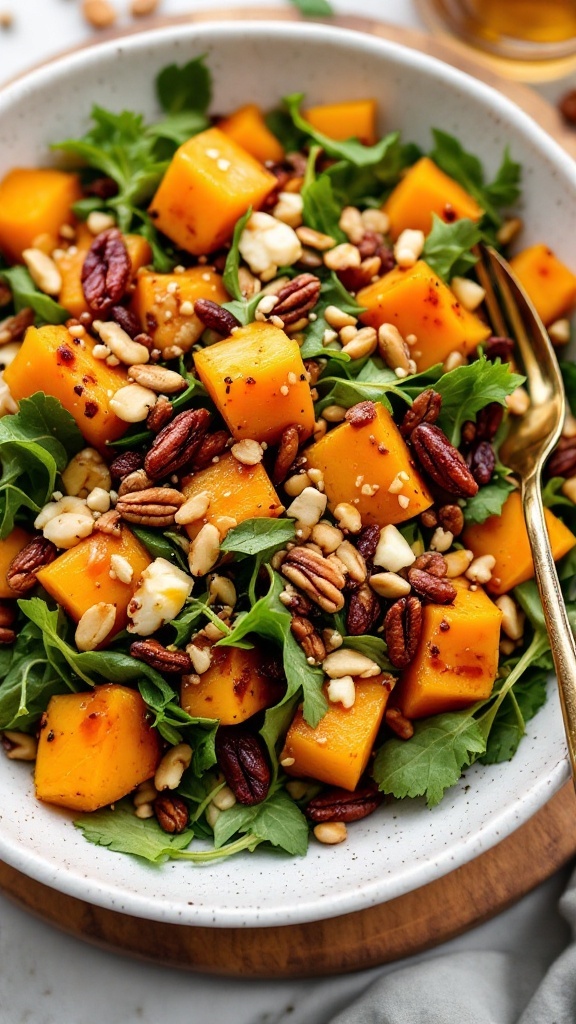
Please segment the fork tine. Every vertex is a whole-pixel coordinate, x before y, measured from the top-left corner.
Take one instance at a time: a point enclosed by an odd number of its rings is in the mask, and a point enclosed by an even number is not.
[[[477,257],[478,261],[475,267],[476,274],[480,284],[486,293],[485,300],[488,311],[491,325],[499,337],[506,337],[508,334],[507,326],[503,318],[494,289],[490,272],[490,268],[489,258],[484,246],[477,245],[473,248],[473,252]]]

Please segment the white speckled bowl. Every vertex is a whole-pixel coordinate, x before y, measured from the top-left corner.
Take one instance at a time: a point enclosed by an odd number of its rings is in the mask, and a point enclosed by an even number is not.
[[[538,810],[568,777],[563,731],[553,680],[548,702],[533,720],[513,762],[493,767],[474,766],[433,812],[420,800],[389,806],[350,829],[348,842],[333,848],[313,843],[305,859],[258,851],[203,868],[175,862],[158,869],[87,843],[72,825],[71,815],[35,802],[30,766],[0,758],[0,859],[53,888],[109,908],[145,918],[192,925],[235,926],[281,925],[335,916],[385,901],[438,878],[500,841]],[[574,263],[573,240],[576,234],[576,165],[525,114],[490,88],[424,55],[369,37],[322,26],[254,23],[165,29],[88,49],[36,71],[0,93],[0,174],[13,166],[47,162],[50,142],[83,132],[92,103],[155,113],[153,78],[164,65],[206,53],[215,79],[214,109],[223,112],[249,100],[271,108],[284,94],[304,90],[312,103],[376,95],[384,129],[401,129],[405,138],[429,147],[431,125],[452,132],[494,172],[505,145],[524,166],[525,242],[547,240],[566,261]]]

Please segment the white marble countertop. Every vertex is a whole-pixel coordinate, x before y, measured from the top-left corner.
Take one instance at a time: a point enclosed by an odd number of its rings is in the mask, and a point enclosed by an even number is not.
[[[323,1024],[358,995],[379,974],[379,970],[317,981],[262,982],[236,981],[184,973],[125,958],[86,945],[38,921],[0,895],[0,1024],[152,1024],[164,1019],[172,1024],[282,1024]],[[0,0],[0,14],[10,10],[14,18],[11,29],[0,31],[0,83],[40,61],[95,36],[84,23],[80,11],[80,0]],[[553,960],[567,941],[567,929],[555,906],[568,877],[565,870],[501,916],[425,956],[456,950],[492,949],[522,953],[529,943],[531,954],[539,957],[544,967]],[[414,28],[423,28],[412,0],[335,0],[333,6],[338,12],[379,17],[386,21]],[[217,5],[213,0],[163,0],[161,14],[176,14]],[[567,83],[555,83],[539,90],[551,100],[559,96]],[[118,25],[129,26],[128,0],[115,0],[122,15]],[[251,0],[251,6],[270,6],[275,0]],[[243,0],[222,0],[222,6],[240,6]]]

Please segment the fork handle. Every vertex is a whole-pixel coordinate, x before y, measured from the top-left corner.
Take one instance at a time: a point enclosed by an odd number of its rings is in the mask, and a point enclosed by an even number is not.
[[[576,646],[569,622],[549,541],[541,493],[541,481],[539,472],[530,475],[522,481],[522,497],[525,520],[534,563],[535,577],[541,600],[559,687],[561,705],[572,773],[573,782],[576,789]]]

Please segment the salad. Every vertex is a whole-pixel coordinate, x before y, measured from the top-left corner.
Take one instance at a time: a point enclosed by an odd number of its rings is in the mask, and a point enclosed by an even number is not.
[[[471,764],[509,761],[543,700],[552,663],[516,482],[498,456],[512,417],[525,414],[530,404],[509,338],[494,336],[474,272],[479,242],[517,251],[511,262],[557,346],[569,342],[576,278],[544,242],[521,249],[520,167],[506,150],[494,180],[456,138],[434,128],[429,151],[376,129],[377,107],[371,98],[311,107],[296,93],[268,114],[252,103],[219,118],[210,117],[211,76],[203,58],[165,68],[155,81],[162,117],[148,124],[139,114],[94,108],[84,137],[54,143],[63,165],[11,170],[0,184],[0,362],[0,728],[7,757],[33,763],[37,799],[67,809],[88,841],[156,862],[179,858],[202,864],[266,844],[303,856],[310,838],[331,845],[346,840],[348,827],[391,800],[422,798],[432,808]],[[544,495],[549,533],[571,618],[576,614],[576,421],[571,413],[549,466]],[[576,371],[562,362],[568,398],[576,413]]]

